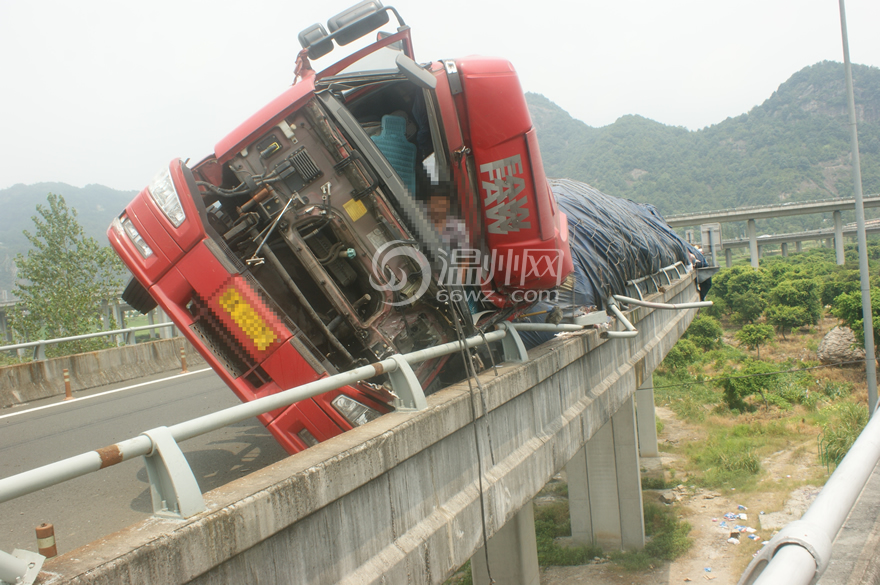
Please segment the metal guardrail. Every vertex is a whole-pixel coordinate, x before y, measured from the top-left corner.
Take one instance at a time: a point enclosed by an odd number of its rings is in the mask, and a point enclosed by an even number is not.
[[[45,349],[48,345],[52,345],[64,342],[74,341],[114,335],[125,335],[125,344],[136,344],[136,332],[146,330],[159,329],[177,326],[172,322],[168,322],[159,324],[140,326],[68,337],[59,338],[47,340],[41,340],[4,346],[0,346],[0,352],[5,351],[12,351],[34,347],[33,359],[36,361],[41,361],[46,359]]]
[[[880,417],[874,415],[802,518],[783,527],[768,543],[752,561],[737,585],[775,585],[782,582],[791,585],[805,585],[815,582],[827,568],[831,557],[833,542],[880,460]]]

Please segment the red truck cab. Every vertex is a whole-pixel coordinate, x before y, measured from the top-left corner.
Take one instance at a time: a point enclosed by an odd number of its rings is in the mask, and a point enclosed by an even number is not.
[[[476,57],[416,65],[409,31],[395,9],[367,0],[329,20],[328,28],[316,24],[302,32],[296,83],[218,143],[213,154],[191,167],[176,159],[110,225],[108,239],[135,276],[124,296],[135,309],[147,310],[154,299],[241,400],[251,400],[351,368],[453,340],[528,310],[540,296],[557,287],[572,270],[566,218],[557,208],[544,174],[536,137],[515,71],[506,60]],[[380,377],[267,413],[259,418],[288,452],[296,452],[392,410],[395,398]],[[399,29],[316,74],[309,62],[386,25],[395,14]],[[431,196],[449,197],[463,237],[453,245],[428,210]],[[456,376],[443,357],[420,364],[414,371],[428,394]]]

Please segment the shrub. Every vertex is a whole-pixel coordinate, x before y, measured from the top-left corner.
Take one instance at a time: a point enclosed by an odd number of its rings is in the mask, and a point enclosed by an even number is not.
[[[821,386],[820,391],[826,396],[831,399],[843,398],[849,396],[854,391],[854,385],[849,382],[839,382],[828,380]]]
[[[700,354],[699,348],[689,339],[680,339],[670,351],[664,359],[661,366],[665,371],[674,371],[680,368],[684,368],[696,362]]]
[[[696,346],[705,351],[709,351],[718,347],[722,336],[723,332],[720,322],[716,319],[707,315],[700,314],[693,321],[685,333],[684,337],[692,341]]]
[[[760,346],[765,344],[773,338],[774,333],[772,326],[761,324],[746,324],[735,335],[736,339],[741,343],[750,349],[757,350],[758,357],[760,360]]]
[[[747,359],[743,368],[738,371],[728,367],[724,370],[724,378],[717,382],[718,387],[723,391],[725,403],[732,409],[745,410],[749,406],[745,403],[745,399],[758,393],[766,402],[766,396],[776,382],[773,376],[769,375],[777,370],[777,364]]]
[[[863,405],[851,402],[845,402],[833,407],[832,420],[825,424],[819,439],[819,451],[820,461],[829,468],[840,463],[866,425],[869,419],[867,408]]]

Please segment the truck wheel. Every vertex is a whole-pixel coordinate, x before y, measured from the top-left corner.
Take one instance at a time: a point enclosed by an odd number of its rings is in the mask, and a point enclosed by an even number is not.
[[[138,281],[133,276],[129,281],[122,293],[122,298],[129,306],[143,314],[147,314],[157,306],[157,302],[152,298],[146,288]]]

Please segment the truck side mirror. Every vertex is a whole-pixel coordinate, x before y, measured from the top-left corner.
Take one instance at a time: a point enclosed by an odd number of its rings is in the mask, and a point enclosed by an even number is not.
[[[303,30],[298,35],[298,39],[302,47],[309,49],[309,57],[312,59],[319,59],[333,50],[333,41],[329,38],[326,30],[322,24],[315,24]]]
[[[328,27],[335,40],[341,45],[346,45],[381,27],[389,22],[389,17],[385,8],[379,0],[364,0],[328,20]]]

